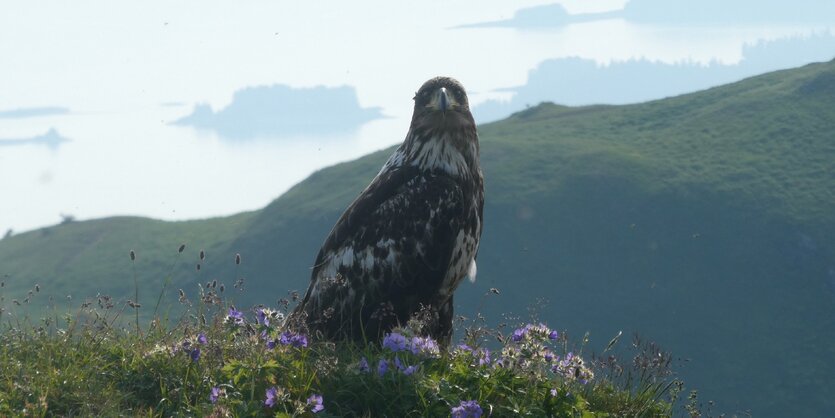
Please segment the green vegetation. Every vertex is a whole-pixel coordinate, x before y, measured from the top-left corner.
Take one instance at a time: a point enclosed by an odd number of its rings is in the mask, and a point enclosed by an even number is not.
[[[418,323],[390,334],[382,341],[360,346],[311,341],[306,335],[280,329],[287,303],[279,311],[260,307],[244,313],[222,301],[217,283],[201,290],[194,303],[181,293],[184,314],[173,323],[157,318],[147,327],[119,327],[119,318],[135,308],[102,296],[85,303],[78,312],[51,316],[32,323],[27,317],[9,322],[0,332],[0,416],[210,416],[343,417],[358,416],[437,417],[524,416],[541,417],[670,416],[684,385],[670,374],[670,356],[649,345],[637,343],[633,363],[621,366],[614,354],[615,340],[605,348],[606,358],[583,361],[582,347],[575,356],[566,337],[542,324],[526,325],[507,335],[472,324],[465,332],[466,342],[448,349],[409,330],[421,328]],[[500,350],[491,351],[485,346],[488,338],[501,341]],[[693,401],[680,411],[699,416]]]
[[[469,315],[479,311],[495,325],[511,310],[514,315],[541,297],[549,300],[538,313],[544,321],[561,324],[571,334],[589,333],[603,339],[621,330],[649,335],[677,355],[693,361],[682,373],[704,398],[716,400],[718,410],[765,416],[821,416],[835,408],[827,383],[835,371],[835,271],[835,138],[835,61],[772,73],[697,93],[637,105],[572,108],[545,103],[480,128],[482,160],[486,181],[485,229],[480,251],[478,283],[462,285],[456,296],[457,312]],[[237,306],[274,305],[285,289],[305,289],[315,252],[340,213],[378,171],[391,149],[318,171],[261,210],[228,218],[176,223],[130,218],[72,222],[0,240],[0,277],[5,283],[6,309],[24,309],[27,292],[38,282],[46,295],[29,301],[33,314],[51,304],[78,308],[79,300],[66,301],[66,296],[108,294],[119,300],[134,298],[133,268],[124,260],[129,250],[135,249],[141,316],[147,320],[162,284],[171,279],[163,306],[177,306],[174,289],[186,289],[219,277],[242,276],[248,292],[233,297]],[[494,287],[501,290],[501,303],[486,303],[481,296]],[[237,252],[247,261],[239,267],[229,262]],[[178,244],[187,243],[187,250],[172,263]],[[197,258],[199,249],[206,249],[206,260]]]

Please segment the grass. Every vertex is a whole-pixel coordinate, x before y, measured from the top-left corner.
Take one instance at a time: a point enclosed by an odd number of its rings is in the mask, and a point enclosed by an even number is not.
[[[260,306],[241,312],[222,298],[222,284],[216,281],[200,287],[193,301],[180,292],[181,314],[176,318],[157,318],[141,323],[130,313],[144,308],[131,300],[100,296],[85,300],[73,311],[54,311],[38,320],[4,306],[0,336],[0,416],[205,416],[348,417],[395,416],[399,417],[482,416],[580,417],[700,415],[699,409],[679,398],[684,384],[671,372],[671,357],[653,345],[633,340],[634,357],[621,364],[616,337],[597,355],[587,353],[589,339],[571,342],[566,335],[540,323],[528,324],[509,332],[504,328],[490,329],[480,320],[457,319],[461,343],[444,349],[432,340],[413,334],[421,325],[413,322],[387,336],[382,342],[371,341],[364,345],[319,341],[282,329],[282,320],[293,301],[283,300],[275,310]]]

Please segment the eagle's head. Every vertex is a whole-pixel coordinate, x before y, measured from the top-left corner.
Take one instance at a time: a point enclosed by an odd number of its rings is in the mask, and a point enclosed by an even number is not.
[[[414,111],[408,135],[403,145],[393,156],[384,168],[404,164],[409,164],[425,170],[442,170],[454,175],[469,177],[481,176],[478,161],[479,147],[475,121],[470,111],[467,95],[462,84],[451,77],[435,77],[425,82],[416,93],[414,99]]]
[[[415,103],[413,116],[411,125],[412,129],[425,128],[450,130],[466,128],[475,129],[475,123],[469,107],[467,94],[462,84],[453,78],[447,77],[435,77],[425,82],[417,92],[414,98]]]

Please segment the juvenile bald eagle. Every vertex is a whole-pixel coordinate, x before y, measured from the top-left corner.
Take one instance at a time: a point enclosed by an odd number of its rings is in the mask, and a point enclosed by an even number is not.
[[[452,78],[436,77],[424,83],[414,97],[414,111],[410,127],[403,144],[393,153],[377,175],[340,217],[322,246],[314,263],[310,285],[303,299],[290,316],[290,323],[300,324],[316,335],[332,340],[373,341],[396,325],[403,325],[419,311],[425,323],[423,330],[443,343],[448,343],[452,333],[453,293],[464,277],[476,278],[476,259],[482,227],[483,179],[479,163],[479,145],[476,127],[463,86]]]

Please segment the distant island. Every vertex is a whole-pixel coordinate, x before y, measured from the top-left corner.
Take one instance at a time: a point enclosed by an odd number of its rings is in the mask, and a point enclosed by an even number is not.
[[[32,137],[26,138],[20,138],[8,139],[0,138],[0,146],[33,145],[45,145],[50,148],[55,149],[63,143],[71,141],[69,139],[59,134],[55,128],[51,128],[46,133]]]
[[[215,111],[209,104],[197,104],[191,114],[172,123],[213,131],[224,138],[237,140],[264,137],[283,137],[301,135],[310,135],[335,134],[354,130],[366,122],[384,117],[379,107],[364,108],[360,106],[354,88],[349,86],[298,88],[276,84],[278,85],[248,87],[236,92],[231,103],[222,109]]]
[[[52,106],[50,107],[18,108],[19,109],[0,110],[0,119],[15,119],[37,117],[60,115],[64,115],[70,112],[68,108]]]

